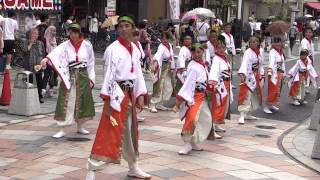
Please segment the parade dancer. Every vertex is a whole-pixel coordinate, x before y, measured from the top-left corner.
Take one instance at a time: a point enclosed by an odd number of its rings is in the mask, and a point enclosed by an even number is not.
[[[277,37],[273,39],[273,42],[272,49],[269,53],[269,63],[267,71],[268,79],[268,95],[265,108],[264,107],[264,112],[268,114],[274,113],[269,109],[271,109],[277,111],[279,110],[279,107],[277,107],[279,104],[280,99],[280,95],[282,87],[283,80],[285,76],[285,57],[283,51],[282,39]]]
[[[90,134],[87,130],[83,128],[84,123],[89,120],[92,120],[95,114],[94,104],[92,94],[92,90],[95,80],[95,72],[94,68],[95,60],[93,49],[91,43],[83,40],[81,33],[81,28],[79,24],[74,23],[69,25],[70,39],[58,46],[41,61],[41,66],[46,66],[47,62],[59,75],[62,81],[60,85],[59,92],[54,119],[56,120],[58,125],[60,128],[59,132],[53,135],[54,138],[60,138],[65,135],[64,128],[69,125],[71,125],[74,120],[77,124],[79,134]]]
[[[210,138],[214,138],[218,139],[223,137],[215,132],[226,132],[220,125],[225,123],[225,119],[227,115],[228,109],[232,100],[232,92],[230,88],[231,84],[231,66],[227,58],[225,41],[223,36],[218,38],[216,49],[216,53],[213,59],[211,68],[209,76],[209,87],[213,89],[212,100],[212,107],[211,111],[212,113],[213,127],[211,131]]]
[[[183,121],[184,118],[184,123],[181,134],[183,141],[186,143],[183,147],[178,153],[181,155],[186,155],[192,150],[202,150],[197,144],[207,139],[210,132],[212,126],[211,115],[206,95],[207,83],[208,77],[208,73],[207,68],[203,59],[203,55],[205,50],[203,46],[199,43],[197,43],[192,46],[193,59],[190,63],[187,70],[187,76],[185,81],[181,89],[178,94],[175,106],[172,111],[177,112],[181,105],[180,113],[180,117]]]
[[[141,43],[139,42],[140,38],[140,33],[138,29],[136,29],[133,33],[133,39],[132,41],[134,44],[138,49],[140,53],[140,59],[139,59],[141,64],[143,64],[143,59],[145,58],[145,54],[142,47]],[[141,116],[137,116],[137,117],[138,122],[142,122],[146,119],[145,118]],[[144,102],[146,98],[148,101],[148,94],[147,92],[144,96]]]
[[[136,107],[142,109],[142,97],[147,91],[143,77],[140,60],[141,54],[136,46],[131,42],[133,33],[135,26],[133,18],[129,16],[123,15],[118,18],[118,24],[119,38],[107,48],[104,55],[105,65],[105,74],[100,97],[105,101],[101,118],[87,166],[88,169],[87,180],[93,180],[95,175],[95,171],[102,169],[107,163],[120,163],[120,158],[121,154],[128,163],[129,171],[127,176],[146,179],[152,176],[142,171],[138,166],[137,162],[138,154],[138,127],[136,116]]]
[[[209,41],[207,41],[207,47],[208,47],[206,51],[206,63],[208,67],[211,67],[213,58],[215,55],[215,48],[217,41],[217,33],[214,31],[210,31],[210,34],[208,36]]]
[[[227,58],[230,63],[231,67],[231,81],[232,79],[233,63],[234,57],[236,54],[234,39],[232,34],[231,33],[231,28],[232,24],[230,23],[226,23],[225,25],[224,23],[224,28],[223,33],[220,34],[223,36],[224,36],[226,45],[227,54],[228,54]],[[234,90],[236,87],[231,84],[231,86]]]
[[[187,68],[188,68],[188,65],[191,61],[192,56],[191,49],[192,40],[191,36],[185,36],[184,39],[182,48],[180,50],[176,65],[177,71],[177,79],[176,87],[175,89],[178,93],[182,86],[185,81]]]
[[[169,100],[171,96],[173,91],[172,82],[172,75],[171,71],[175,68],[175,64],[173,59],[174,57],[172,46],[169,42],[170,37],[171,35],[167,32],[163,32],[162,36],[161,37],[161,44],[160,44],[156,53],[154,56],[152,64],[153,64],[153,68],[156,73],[157,78],[155,83],[153,85],[153,92],[152,97],[150,102],[151,106],[151,112],[156,113],[157,113],[157,109],[163,110],[167,110],[169,109],[163,106],[163,102]]]
[[[292,104],[298,106],[302,104],[307,104],[307,101],[305,101],[305,85],[307,82],[308,77],[310,77],[310,80],[314,83],[312,83],[315,87],[317,83],[317,80],[318,76],[312,64],[312,61],[308,58],[309,53],[307,49],[303,49],[300,53],[300,58],[292,68],[288,71],[288,75],[290,79],[288,84],[289,86],[290,91],[289,92],[289,96],[293,99]]]
[[[314,49],[314,44],[312,40],[313,36],[313,32],[312,28],[308,27],[307,26],[304,30],[304,38],[301,40],[300,49],[301,50],[307,49],[309,53],[308,56],[312,63],[313,65],[314,63],[314,54],[315,56]],[[309,77],[308,76],[306,82],[305,87],[306,85],[305,93],[309,94],[311,92],[308,90],[311,81]]]
[[[240,113],[240,117],[238,121],[239,124],[243,124],[246,117],[249,119],[258,119],[253,116],[247,116],[248,113],[253,111],[259,108],[262,104],[263,99],[262,92],[264,80],[263,56],[263,50],[260,46],[260,40],[256,37],[251,37],[249,41],[249,47],[244,53],[242,62],[240,68],[238,72],[240,79],[240,90],[238,100],[238,110]]]

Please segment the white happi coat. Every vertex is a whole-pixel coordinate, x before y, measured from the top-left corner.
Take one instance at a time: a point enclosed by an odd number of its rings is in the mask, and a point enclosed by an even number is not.
[[[70,90],[71,86],[70,79],[69,67],[69,63],[77,61],[76,60],[77,55],[78,57],[78,61],[80,62],[84,62],[86,65],[89,78],[94,85],[95,81],[95,72],[94,68],[95,62],[94,52],[91,43],[84,40],[83,41],[77,53],[76,52],[70,40],[64,42],[55,48],[54,48],[52,52],[47,55],[49,62],[58,73],[62,80],[62,81],[67,89]]]
[[[278,64],[280,64],[281,69],[284,71],[284,76],[286,75],[285,70],[285,61],[284,63],[285,58],[283,54],[281,55],[274,49],[272,49],[269,53],[269,62],[268,69],[271,69],[272,71],[271,81],[273,84],[277,84],[277,80],[278,76],[277,69]]]
[[[132,80],[134,81],[134,86],[133,91],[135,99],[136,98],[141,95],[147,93],[147,91],[141,67],[140,60],[140,53],[138,49],[134,43],[131,43],[132,51],[132,56],[129,52],[118,40],[109,45],[104,54],[105,65],[104,69],[105,71],[104,76],[104,80],[102,85],[101,94],[102,97],[110,97],[110,104],[112,108],[119,112],[121,111],[121,104],[124,98],[124,94],[117,82],[121,81]],[[133,73],[131,70],[133,62]]]
[[[230,71],[229,73],[230,73],[231,73],[231,67],[230,63],[225,61],[225,60],[218,56],[214,56],[213,60],[212,61],[212,65],[210,71],[209,77],[209,81],[214,81],[218,83],[216,88],[218,92],[216,95],[220,96],[220,97],[216,99],[222,99],[228,95],[228,93],[223,81],[222,76],[223,78],[223,72]],[[232,91],[230,88],[230,95],[231,103],[233,100]],[[230,75],[232,74],[229,74],[229,79],[231,77]]]
[[[263,50],[260,49],[259,55],[258,55],[250,48],[246,50],[243,56],[242,62],[239,70],[238,73],[241,74],[245,75],[246,79],[246,82],[245,82],[252,92],[253,91],[254,91],[257,86],[257,81],[256,83],[255,75],[252,69],[252,65],[255,64],[259,65],[258,66],[258,71],[261,76],[265,75],[264,74],[263,61]]]
[[[210,65],[212,64],[212,60],[215,55],[215,48],[213,44],[209,41],[207,42],[207,46],[208,48],[206,50],[206,55],[205,53],[206,58],[206,62]]]
[[[138,40],[137,45],[138,43],[138,49],[140,53],[141,57],[140,55],[140,60],[144,59],[145,58],[145,54],[141,44]]]
[[[228,36],[229,35],[223,32],[221,35],[225,37],[225,39],[227,50],[231,51],[232,53],[232,55],[236,55],[235,46],[234,39],[232,35],[230,33],[230,37]]]
[[[191,52],[189,48],[185,46],[183,46],[180,50],[178,58],[176,64],[176,68],[179,69],[187,69],[186,65],[186,61],[187,62],[191,61],[192,56]],[[182,72],[177,74],[177,78],[179,78],[179,80],[183,83],[185,81],[186,75],[186,71],[184,71]]]
[[[313,61],[315,60],[314,55],[315,57],[314,48],[314,44],[312,40],[311,43],[305,38],[303,39],[302,40],[300,46],[300,51],[304,49],[307,49],[309,52],[309,56],[312,55]]]
[[[307,71],[307,73],[310,77],[310,79],[314,82],[312,83],[316,88],[316,79],[318,76],[318,75],[314,68],[310,59],[308,57],[308,61],[307,66],[305,65],[301,59],[299,59],[296,63],[288,72],[288,74],[292,76],[292,77],[289,82],[289,86],[290,88],[294,81],[295,82],[301,81],[300,80],[299,72],[303,72]]]
[[[205,83],[206,85],[208,78],[208,72],[205,66],[201,65],[201,64],[194,61],[191,61],[189,65],[188,66],[187,72],[187,76],[185,81],[183,85],[178,93],[178,96],[182,97],[188,104],[188,105],[192,105],[195,103],[194,100],[194,96],[196,84],[197,82],[200,83]]]
[[[172,46],[173,45],[169,44],[170,48],[170,50],[165,46],[161,43],[158,47],[156,54],[154,56],[154,60],[155,58],[158,63],[159,67],[160,70],[162,66],[162,62],[165,61],[170,61],[171,63],[171,69],[175,69],[174,57],[173,48],[172,50]]]

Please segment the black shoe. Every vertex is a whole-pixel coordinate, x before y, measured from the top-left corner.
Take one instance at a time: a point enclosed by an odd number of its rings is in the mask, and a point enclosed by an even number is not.
[[[44,102],[41,98],[39,101],[41,104],[44,103]]]

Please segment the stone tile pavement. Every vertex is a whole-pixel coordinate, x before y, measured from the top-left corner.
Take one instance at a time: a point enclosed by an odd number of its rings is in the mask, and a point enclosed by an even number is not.
[[[310,130],[309,131],[308,127],[310,123],[310,119],[308,119],[290,131],[285,135],[284,136],[281,143],[285,151],[291,156],[298,161],[312,169],[316,171],[320,172],[320,160],[318,159],[312,159],[311,156],[316,134],[316,131]]]
[[[183,143],[180,137],[182,122],[178,119],[178,115],[171,112],[162,112],[155,114],[144,111],[141,115],[146,117],[146,121],[139,124],[140,134],[140,167],[153,175],[153,180],[169,179],[174,180],[212,180],[265,179],[296,180],[309,179],[313,180],[320,179],[320,175],[298,164],[282,153],[277,146],[277,139],[286,130],[296,125],[292,123],[263,119],[248,121],[243,127],[237,124],[237,116],[233,115],[231,121],[227,121],[225,126],[228,131],[223,134],[224,138],[220,140],[206,141],[200,145],[205,151],[193,152],[189,155],[181,156],[176,153]],[[57,140],[50,137],[57,129],[55,123],[51,116],[30,121],[7,125],[0,127],[0,180],[18,180],[22,179],[35,180],[45,180],[49,179],[66,180],[78,179],[83,180],[86,174],[86,160],[89,155],[101,114],[102,108],[96,107],[97,114],[94,120],[85,125],[92,133],[88,136],[81,136],[74,133],[75,127],[68,127],[66,138]],[[125,161],[121,161],[121,165],[109,165],[97,174],[97,180],[129,179],[126,175],[128,169]],[[83,142],[70,141],[75,137],[85,137],[91,140]],[[272,129],[263,129],[257,127],[263,127]]]

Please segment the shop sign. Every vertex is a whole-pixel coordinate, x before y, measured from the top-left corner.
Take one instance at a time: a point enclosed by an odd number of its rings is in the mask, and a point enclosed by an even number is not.
[[[61,0],[0,0],[0,2],[2,2],[4,8],[6,9],[10,9],[27,10],[29,9],[34,10],[61,10]]]
[[[105,9],[105,15],[112,16],[116,15],[116,0],[107,0],[107,7]]]

